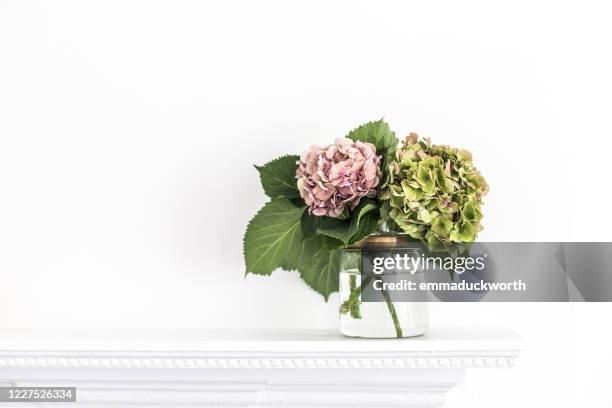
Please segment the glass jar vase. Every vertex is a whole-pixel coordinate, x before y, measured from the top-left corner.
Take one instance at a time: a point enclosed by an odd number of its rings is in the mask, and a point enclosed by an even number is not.
[[[372,250],[393,257],[401,253],[403,258],[419,257],[423,255],[422,246],[409,241],[408,237],[402,234],[382,233],[367,238],[356,245],[343,250],[339,283],[340,303],[340,330],[344,336],[370,338],[397,338],[418,336],[424,334],[428,327],[428,310],[427,303],[419,299],[413,299],[404,295],[399,301],[387,291],[382,290],[375,299],[363,292],[382,285],[372,285],[376,279],[380,281],[398,279],[403,272],[391,270],[390,275],[363,274],[364,260]],[[405,301],[407,300],[420,300],[422,301]],[[417,270],[412,273],[422,272]]]

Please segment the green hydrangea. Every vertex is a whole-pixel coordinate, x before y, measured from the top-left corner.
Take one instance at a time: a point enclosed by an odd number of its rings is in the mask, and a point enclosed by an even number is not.
[[[488,186],[483,177],[473,165],[471,153],[465,150],[443,146],[434,145],[428,140],[419,139],[416,134],[410,134],[405,140],[400,148],[391,153],[385,161],[384,178],[379,195],[382,202],[381,210],[384,217],[413,238],[426,242],[432,250],[447,249],[455,243],[472,242],[482,227],[480,222],[482,218],[481,208],[483,196],[488,192]]]

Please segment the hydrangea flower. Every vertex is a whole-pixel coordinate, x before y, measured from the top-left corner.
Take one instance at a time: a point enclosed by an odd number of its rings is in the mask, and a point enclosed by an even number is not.
[[[362,197],[375,197],[378,184],[381,176],[380,159],[373,144],[344,138],[337,138],[334,143],[326,147],[313,146],[303,153],[297,163],[298,167],[296,171],[297,185],[301,196],[309,207],[309,213],[319,216],[340,217],[344,212],[346,208],[354,209],[359,203]]]
[[[430,140],[420,140],[416,134],[410,134],[399,149],[387,161],[384,180],[379,196],[383,202],[383,212],[411,237],[428,242],[430,248],[444,248],[455,242],[473,242],[481,228],[482,215],[480,210],[483,196],[488,192],[488,186],[484,178],[473,165],[471,154],[466,150],[431,144]]]

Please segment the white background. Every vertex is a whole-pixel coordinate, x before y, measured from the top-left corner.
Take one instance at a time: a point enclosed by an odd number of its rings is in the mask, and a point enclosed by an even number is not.
[[[245,225],[265,200],[252,164],[261,164],[281,154],[299,153],[313,143],[326,144],[363,122],[385,117],[400,137],[413,130],[440,143],[469,148],[492,189],[486,199],[483,240],[608,241],[612,230],[610,180],[612,89],[611,14],[604,2],[327,2],[247,1],[37,2],[0,1],[0,327],[318,327],[336,324],[337,296],[327,304],[300,281],[296,273],[277,272],[270,277],[244,277],[241,241]],[[491,323],[511,325],[524,337],[528,350],[513,370],[473,373],[469,384],[452,392],[448,407],[610,405],[610,304],[433,304],[431,325]]]

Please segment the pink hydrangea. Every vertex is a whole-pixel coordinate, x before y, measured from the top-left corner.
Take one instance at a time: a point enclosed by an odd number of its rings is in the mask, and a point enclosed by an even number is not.
[[[347,138],[337,138],[335,143],[325,147],[313,146],[301,155],[296,172],[297,184],[301,196],[309,207],[309,212],[318,216],[338,217],[347,205],[352,210],[358,205],[363,196],[374,197],[376,193],[375,189],[381,176],[381,171],[379,167],[380,159],[373,144],[359,141],[355,142]]]

